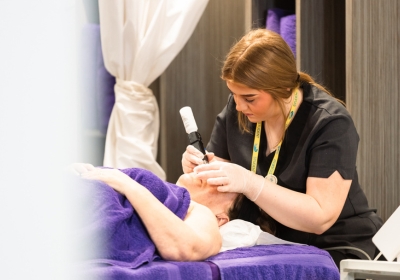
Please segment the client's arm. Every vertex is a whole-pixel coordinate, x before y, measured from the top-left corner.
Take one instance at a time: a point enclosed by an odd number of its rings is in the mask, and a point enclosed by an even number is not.
[[[103,181],[122,194],[126,196],[141,218],[150,236],[162,257],[167,260],[188,261],[202,260],[219,252],[222,242],[216,218],[209,208],[192,201],[188,211],[187,215],[183,221],[179,218],[159,201],[151,192],[125,174],[115,169],[99,169],[86,166],[82,169],[76,168],[83,178]]]

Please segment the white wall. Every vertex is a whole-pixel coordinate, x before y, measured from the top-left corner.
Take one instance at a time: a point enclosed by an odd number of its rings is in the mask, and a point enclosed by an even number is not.
[[[1,223],[0,244],[0,279],[75,279],[68,264],[74,252],[69,235],[69,230],[74,217],[69,213],[73,207],[69,200],[68,186],[63,183],[63,169],[78,155],[76,139],[79,116],[77,62],[77,31],[84,20],[81,1],[67,0],[42,0],[38,1],[26,0],[0,0],[0,219]]]

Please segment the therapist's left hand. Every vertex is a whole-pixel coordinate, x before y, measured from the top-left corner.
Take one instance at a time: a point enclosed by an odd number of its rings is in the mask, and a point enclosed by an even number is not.
[[[209,164],[203,164],[194,168],[194,172],[197,173],[196,177],[202,180],[207,180],[208,184],[217,186],[217,190],[221,192],[231,192],[242,193],[247,196],[250,200],[255,201],[258,197],[264,185],[265,181],[264,177],[256,174],[236,164],[225,162],[216,161]]]

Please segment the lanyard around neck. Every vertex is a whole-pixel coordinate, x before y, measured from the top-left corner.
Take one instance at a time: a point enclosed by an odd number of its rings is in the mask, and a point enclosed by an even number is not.
[[[251,169],[252,172],[256,173],[257,163],[258,160],[259,146],[261,136],[262,122],[258,122],[256,128],[254,140],[252,156]],[[298,91],[296,90],[291,108],[285,123],[285,130],[286,130],[294,116],[294,114],[296,107],[298,99]],[[283,140],[281,140],[278,145],[273,159],[269,168],[267,176],[269,175],[273,175],[275,171],[282,143]]]

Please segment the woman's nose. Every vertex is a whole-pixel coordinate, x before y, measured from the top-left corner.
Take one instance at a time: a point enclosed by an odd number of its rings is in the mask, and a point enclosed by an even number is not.
[[[240,100],[240,98],[235,98],[236,106],[236,110],[239,111],[244,111],[246,107],[246,105],[244,101]]]

